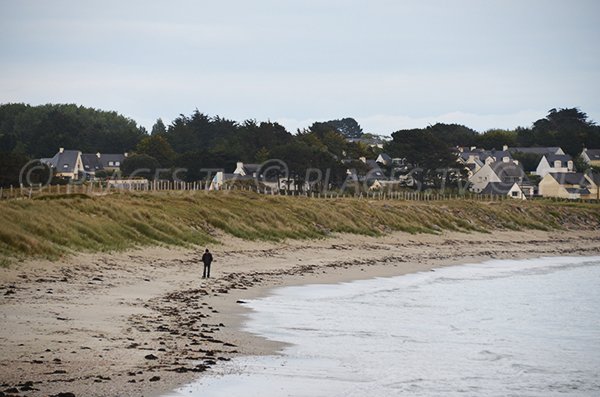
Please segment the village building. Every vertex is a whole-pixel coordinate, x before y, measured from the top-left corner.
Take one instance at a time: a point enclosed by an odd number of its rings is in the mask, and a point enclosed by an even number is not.
[[[233,174],[241,176],[248,176],[253,177],[255,178],[259,176],[258,172],[259,172],[261,165],[259,164],[245,164],[242,162],[237,162],[237,164],[236,168],[233,173]]]
[[[539,194],[544,197],[552,197],[568,199],[598,199],[599,191],[598,187],[600,183],[600,175],[596,174],[588,174],[572,172],[564,173],[547,173],[539,183]]]
[[[84,154],[78,150],[67,150],[60,148],[58,152],[51,158],[41,158],[40,162],[49,166],[53,171],[56,177],[68,179],[91,178],[95,177],[96,172],[101,171],[113,172],[119,170],[123,162],[127,157],[127,153],[121,154],[103,154],[99,153],[93,154]]]
[[[482,168],[471,177],[469,179],[471,192],[481,193],[489,183],[500,182],[506,184],[512,183],[517,183],[525,195],[529,196],[533,195],[533,187],[530,183],[524,171],[518,162],[512,161],[497,161],[484,164]]]
[[[514,182],[505,183],[503,182],[489,182],[486,186],[480,193],[486,196],[499,196],[525,200],[528,198],[518,183]]]
[[[50,167],[56,177],[68,179],[78,179],[80,175],[84,172],[84,169],[82,161],[81,152],[77,150],[65,150],[64,148],[60,148],[58,152],[51,158],[41,158],[40,162]]]
[[[558,155],[560,154],[546,154],[542,156],[542,157],[536,169],[535,174],[543,177],[549,173],[566,173],[575,172],[574,167],[573,160],[571,156],[566,154]]]
[[[582,157],[585,162],[589,165],[595,167],[600,167],[600,149],[588,149],[584,148],[581,154]]]

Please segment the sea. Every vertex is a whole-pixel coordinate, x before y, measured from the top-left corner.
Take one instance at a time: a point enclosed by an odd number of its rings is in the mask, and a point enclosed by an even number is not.
[[[241,357],[219,366],[193,383],[182,387],[168,396],[219,397],[243,396],[251,397],[310,396],[317,397],[416,396],[600,396],[600,257],[548,257],[527,260],[493,260],[478,264],[445,267],[424,272],[388,278],[378,278],[331,285],[321,284],[279,288],[269,296],[247,302],[252,311],[247,318],[245,330],[269,339],[288,343],[278,356]]]

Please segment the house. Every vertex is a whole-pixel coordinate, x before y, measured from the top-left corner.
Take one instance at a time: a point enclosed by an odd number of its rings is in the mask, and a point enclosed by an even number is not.
[[[84,172],[84,169],[82,161],[82,155],[80,151],[76,150],[65,150],[64,148],[60,148],[58,152],[51,158],[44,158],[40,159],[40,162],[49,166],[57,177],[72,179],[79,179],[80,174]]]
[[[101,164],[98,154],[82,154],[81,156],[83,167],[83,172],[91,177],[95,176],[96,172],[103,170],[102,162]]]
[[[392,161],[392,159],[389,155],[385,153],[381,153],[377,158],[375,161],[380,164],[382,164],[385,166],[391,165]]]
[[[120,169],[121,165],[128,156],[128,153],[118,154],[106,154],[96,153],[97,158],[101,165],[103,170],[110,172],[112,172]]]
[[[514,182],[510,182],[506,183],[502,182],[490,182],[480,193],[484,195],[495,196],[506,196],[512,198],[526,200],[526,195],[523,190],[518,183]]]
[[[595,198],[598,194],[598,183],[600,181],[597,175],[587,175],[583,173],[568,172],[566,173],[547,173],[539,183],[539,194],[544,197],[555,197],[569,199],[586,199]]]
[[[245,164],[242,162],[237,162],[237,164],[236,168],[233,173],[233,174],[243,176],[248,176],[253,177],[255,178],[259,176],[258,172],[260,171],[261,165],[259,164]]]
[[[584,148],[581,154],[582,157],[585,162],[591,166],[598,167],[600,167],[600,149],[588,149]]]
[[[495,162],[506,162],[504,163],[514,162],[518,164],[518,161],[514,160],[509,152],[505,150],[500,151],[479,149],[472,147],[470,148],[458,148],[458,162],[463,165],[467,171],[469,177],[471,177],[481,169],[486,164],[491,164]]]
[[[530,185],[526,175],[522,167],[517,162],[513,161],[506,162],[504,161],[495,161],[490,163],[486,163],[481,169],[473,174],[469,179],[471,185],[470,190],[476,193],[481,193],[486,186],[491,182],[513,183],[517,183],[522,189],[526,190],[525,194],[529,195],[533,194],[533,189]]]
[[[542,156],[542,157],[534,173],[542,177],[549,173],[564,173],[575,172],[572,157],[566,154],[559,155],[555,154],[546,154]]]
[[[226,173],[222,171],[218,171],[214,176],[209,186],[208,190],[222,190],[227,183],[233,183],[236,181],[254,181],[254,178],[251,176],[246,176],[234,173]]]

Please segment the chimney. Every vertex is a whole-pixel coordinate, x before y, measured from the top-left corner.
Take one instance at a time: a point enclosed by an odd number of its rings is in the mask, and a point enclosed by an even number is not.
[[[124,154],[125,159],[126,158],[128,157],[128,153],[126,151]]]
[[[503,151],[508,151],[508,145],[503,145]]]
[[[62,148],[59,148],[59,153],[63,153],[64,152],[64,148],[60,147]]]
[[[97,158],[101,158],[101,156],[100,152],[97,152],[96,154]]]
[[[359,157],[359,160],[364,163],[366,164],[366,157]]]
[[[519,161],[517,160],[513,160],[513,162],[515,165],[519,165]]]
[[[476,147],[477,146],[471,146],[470,149],[470,151],[475,151]]]

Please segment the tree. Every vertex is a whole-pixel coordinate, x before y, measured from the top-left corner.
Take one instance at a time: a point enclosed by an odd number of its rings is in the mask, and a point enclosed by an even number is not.
[[[18,150],[33,158],[50,157],[61,147],[72,149],[78,149],[84,152],[122,153],[132,150],[144,136],[143,129],[133,121],[115,112],[110,112],[69,104],[64,104],[33,106],[22,104],[6,104],[0,106],[0,146],[2,150],[14,152]]]
[[[439,139],[445,142],[450,146],[470,146],[475,145],[479,134],[474,130],[463,125],[455,124],[450,124],[438,123],[432,126],[428,126],[427,129],[434,134]]]
[[[574,157],[580,154],[584,147],[600,147],[600,128],[592,121],[588,120],[587,114],[576,108],[564,108],[559,110],[555,109],[551,109],[546,117],[536,121],[531,129],[527,134],[523,134],[525,139],[534,146],[559,146],[567,153]]]
[[[136,148],[136,153],[148,155],[156,159],[162,167],[171,167],[177,155],[163,135],[159,134],[153,134],[155,135],[148,136],[142,139]]]
[[[156,171],[160,166],[159,162],[154,158],[145,154],[135,154],[126,158],[123,162],[121,166],[121,170],[125,176],[136,177],[141,177],[149,179],[155,179]]]
[[[448,144],[442,140],[429,129],[414,129],[410,130],[401,130],[392,134],[392,140],[384,145],[384,150],[392,157],[406,158],[408,163],[413,165],[413,178],[417,179],[421,188],[425,183],[440,186],[443,181],[439,178],[442,176],[447,182],[449,174],[446,170],[457,167],[457,160]]]
[[[517,146],[517,132],[510,130],[495,129],[491,129],[479,135],[475,141],[476,142],[476,146],[490,150],[494,149],[498,150],[502,149],[504,145],[511,146]]]
[[[342,118],[344,119],[339,119],[327,121],[325,124],[327,124],[334,128],[335,130],[347,138],[359,138],[363,135],[363,131],[361,127],[358,123],[354,118]]]
[[[26,187],[35,184],[45,184],[50,181],[52,172],[48,166],[42,164],[38,161],[31,161],[31,159],[22,153],[0,153],[0,187],[19,186],[22,182]]]
[[[167,130],[161,118],[158,118],[153,126],[151,131],[151,135],[165,135]]]

